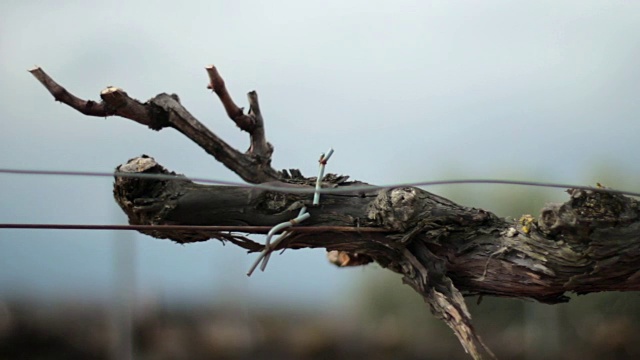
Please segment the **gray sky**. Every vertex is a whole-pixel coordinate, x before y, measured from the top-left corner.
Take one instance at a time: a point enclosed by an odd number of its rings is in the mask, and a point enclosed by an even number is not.
[[[218,135],[244,151],[249,139],[227,119],[217,99],[206,88],[205,65],[216,64],[237,102],[244,104],[246,91],[258,90],[270,141],[276,146],[273,163],[278,168],[298,168],[311,177],[316,171],[318,154],[332,145],[336,151],[327,170],[377,184],[458,177],[527,179],[585,184],[599,165],[638,175],[640,67],[640,3],[592,1],[412,1],[184,1],[177,7],[176,2],[110,1],[7,1],[0,2],[0,122],[0,167],[10,168],[109,171],[132,156],[148,153],[169,169],[192,176],[231,180],[239,179],[175,130],[156,132],[121,118],[88,118],[57,102],[25,70],[36,63],[77,96],[93,99],[108,85],[122,87],[133,97],[145,100],[161,92],[177,92],[188,109]],[[182,246],[136,234],[138,288],[141,295],[161,298],[194,297],[217,299],[238,291],[250,298],[299,304],[336,304],[353,279],[368,269],[339,270],[327,264],[322,251],[291,251],[273,258],[267,271],[247,279],[244,274],[254,257],[215,242]],[[0,231],[0,295],[20,291],[44,298],[80,291],[91,297],[111,293],[114,234],[103,232],[4,231]],[[0,176],[0,222],[91,223],[125,223],[111,196],[111,179]]]

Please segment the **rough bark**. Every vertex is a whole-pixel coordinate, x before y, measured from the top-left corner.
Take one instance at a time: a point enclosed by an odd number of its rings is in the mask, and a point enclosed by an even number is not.
[[[243,154],[230,147],[201,124],[181,106],[176,96],[161,94],[143,104],[129,97],[118,88],[103,90],[101,103],[80,100],[54,82],[39,67],[31,71],[57,99],[85,114],[95,116],[119,115],[156,129],[169,126],[179,130],[248,182],[269,185],[257,188],[200,185],[179,174],[173,180],[117,176],[121,173],[173,174],[148,156],[137,157],[118,167],[113,188],[115,199],[128,216],[130,225],[225,225],[272,226],[295,217],[302,206],[307,206],[311,218],[292,229],[291,235],[274,249],[326,248],[331,261],[340,266],[363,265],[373,261],[390,270],[403,275],[403,280],[424,298],[434,314],[450,326],[467,352],[474,358],[493,355],[475,332],[463,296],[488,295],[534,299],[546,303],[567,302],[567,292],[582,294],[603,291],[635,291],[640,289],[640,209],[636,200],[598,188],[591,190],[570,189],[567,203],[546,205],[537,219],[527,214],[518,220],[500,218],[485,210],[465,207],[418,188],[406,187],[389,189],[371,188],[363,190],[360,183],[330,174],[323,179],[324,186],[344,190],[339,193],[323,194],[320,206],[311,205],[312,194],[290,191],[311,188],[314,179],[303,178],[297,171],[279,172],[271,168],[270,163],[273,147],[266,141],[263,122],[254,92],[250,93],[251,110],[247,116],[232,101],[217,70],[212,66],[207,68],[212,88],[235,123],[251,135],[251,147]],[[252,252],[262,251],[264,246],[235,233],[206,231],[201,229],[157,229],[141,231],[157,238],[168,238],[180,243],[217,239],[231,242]],[[301,231],[306,227],[314,227],[315,231]]]

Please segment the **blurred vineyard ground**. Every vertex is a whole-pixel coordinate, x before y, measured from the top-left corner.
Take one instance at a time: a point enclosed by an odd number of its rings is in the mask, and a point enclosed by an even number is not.
[[[391,295],[377,294],[374,301],[350,313],[316,313],[304,310],[276,309],[252,310],[251,314],[223,307],[143,305],[137,307],[133,321],[133,354],[136,359],[349,359],[357,358],[378,359],[467,359],[457,340],[449,329],[431,316],[419,299],[385,273],[378,273],[379,284],[388,284]],[[570,304],[550,306],[515,300],[486,298],[478,305],[470,298],[470,307],[480,334],[500,359],[537,359],[552,358],[575,359],[637,359],[640,355],[639,299],[637,294],[612,294],[591,295],[574,298]],[[118,333],[109,307],[86,303],[37,304],[14,300],[0,303],[0,359],[112,359],[116,349]],[[554,328],[547,327],[549,314],[556,316]]]
[[[368,326],[356,317],[338,313],[315,313],[311,311],[295,311],[284,309],[268,309],[252,312],[249,317],[240,310],[220,307],[148,305],[137,307],[133,325],[134,359],[351,359],[355,358],[388,359],[450,358],[451,349],[461,352],[456,341],[447,344],[425,341],[415,342],[416,337],[408,338],[399,335],[396,322],[389,322]],[[118,333],[113,323],[109,307],[86,303],[37,304],[20,301],[0,302],[0,359],[114,359]]]

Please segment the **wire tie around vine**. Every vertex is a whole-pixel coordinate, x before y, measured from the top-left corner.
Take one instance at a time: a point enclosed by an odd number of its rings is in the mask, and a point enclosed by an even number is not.
[[[261,272],[265,270],[272,252],[286,237],[290,235],[290,231],[285,231],[271,244],[271,238],[277,233],[285,229],[296,225],[310,217],[310,214],[306,212],[307,208],[303,206],[300,211],[297,217],[288,221],[275,225],[268,233],[266,239],[264,248],[256,260],[251,267],[247,274],[249,277],[260,264]],[[319,174],[316,181],[313,203],[314,206],[319,205],[321,182],[324,176],[325,167],[334,151],[332,147],[325,153],[321,154],[319,161],[320,166],[319,170]]]
[[[289,221],[284,222],[276,225],[268,232],[264,248],[261,253],[252,266],[247,274],[249,277],[258,265],[262,262],[261,270],[264,271],[269,258],[272,251],[284,238],[289,232],[286,231],[275,240],[272,245],[271,239],[275,234],[285,229],[301,222],[309,218],[310,214],[306,212],[306,207],[302,207],[297,217]]]
[[[313,201],[313,205],[319,205],[320,194],[321,184],[324,174],[325,167],[328,161],[334,152],[333,148],[331,148],[325,153],[321,154],[319,161],[320,167],[318,176],[316,180],[315,191]]]

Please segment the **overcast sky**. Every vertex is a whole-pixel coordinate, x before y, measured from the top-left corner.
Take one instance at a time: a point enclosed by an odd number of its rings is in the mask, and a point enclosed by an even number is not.
[[[55,101],[26,70],[34,65],[42,66],[52,77],[79,97],[99,100],[99,91],[112,84],[143,101],[161,92],[179,93],[182,103],[209,128],[242,151],[248,147],[248,138],[227,119],[219,102],[207,89],[206,64],[217,65],[237,103],[244,104],[246,91],[258,90],[269,141],[276,146],[273,161],[276,168],[299,168],[310,177],[316,172],[318,154],[331,146],[337,150],[327,170],[377,184],[458,177],[527,179],[586,184],[598,168],[619,169],[638,176],[640,94],[640,3],[631,1],[230,1],[129,1],[0,1],[0,168],[109,171],[133,156],[149,154],[166,167],[189,176],[233,180],[238,178],[175,130],[156,132],[122,118],[89,118]],[[247,279],[244,274],[255,257],[216,242],[182,246],[140,235],[130,235],[120,241],[135,241],[138,290],[141,295],[163,298],[195,297],[215,300],[238,291],[253,299],[301,304],[336,304],[353,279],[368,269],[337,270],[325,261],[323,251],[292,251],[273,257],[266,272]],[[22,291],[43,298],[78,293],[101,297],[112,290],[115,234],[107,232],[0,230],[0,296]],[[111,198],[111,178],[67,178],[0,175],[0,222],[55,223],[125,223],[125,219]]]

